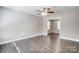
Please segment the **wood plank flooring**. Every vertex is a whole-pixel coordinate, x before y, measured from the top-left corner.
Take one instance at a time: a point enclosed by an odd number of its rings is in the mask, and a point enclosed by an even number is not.
[[[51,34],[47,36],[40,35],[42,36],[37,36],[32,38],[24,39],[17,41],[13,43],[13,42],[3,45],[0,45],[0,53],[20,53],[18,52],[23,53],[79,53],[79,42],[76,42],[62,39],[59,38],[59,34]]]

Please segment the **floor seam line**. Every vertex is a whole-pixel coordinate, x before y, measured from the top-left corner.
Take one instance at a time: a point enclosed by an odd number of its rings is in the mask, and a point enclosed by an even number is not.
[[[13,43],[16,48],[19,54],[20,53],[21,53],[20,49],[18,48],[15,42],[13,42]]]

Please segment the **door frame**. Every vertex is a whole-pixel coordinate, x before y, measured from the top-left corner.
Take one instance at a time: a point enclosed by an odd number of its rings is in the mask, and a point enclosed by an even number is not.
[[[46,27],[47,25],[46,30],[46,35],[48,35],[48,21],[52,20],[59,21],[60,21],[60,29],[58,33],[61,33],[61,17],[57,17],[53,18],[47,19]]]

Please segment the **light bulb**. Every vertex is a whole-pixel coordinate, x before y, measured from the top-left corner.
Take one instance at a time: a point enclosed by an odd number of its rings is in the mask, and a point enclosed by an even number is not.
[[[43,17],[45,15],[47,15],[47,12],[42,12]]]

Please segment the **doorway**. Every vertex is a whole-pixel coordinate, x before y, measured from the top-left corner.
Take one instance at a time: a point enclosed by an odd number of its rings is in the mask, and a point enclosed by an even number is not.
[[[48,20],[48,25],[47,23],[48,27],[48,31],[47,29],[48,33],[49,34],[55,33],[59,34],[60,32],[60,20],[56,19],[52,20]]]

